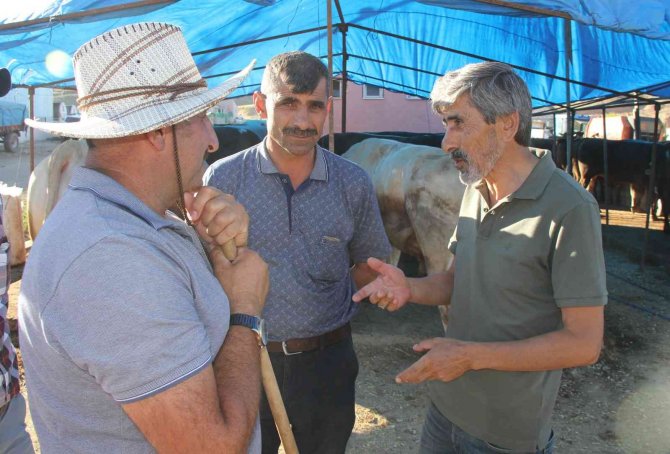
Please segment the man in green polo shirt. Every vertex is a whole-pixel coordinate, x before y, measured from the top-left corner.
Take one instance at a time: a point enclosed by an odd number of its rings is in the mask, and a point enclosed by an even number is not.
[[[490,62],[468,65],[437,80],[431,94],[434,110],[442,116],[446,131],[441,148],[452,157],[466,188],[456,229],[448,246],[454,257],[446,273],[408,280],[399,269],[370,258],[369,265],[381,275],[354,295],[355,302],[369,296],[371,302],[393,312],[409,302],[428,305],[450,305],[446,337],[425,340],[414,346],[414,350],[425,355],[395,378],[398,383],[429,382],[431,401],[421,439],[421,453],[480,452],[515,452],[552,453],[553,446],[551,419],[563,368],[593,364],[598,358],[603,338],[603,308],[607,300],[599,211],[596,200],[569,176],[556,168],[548,153],[533,153],[528,147],[531,129],[531,100],[526,84],[504,63]]]

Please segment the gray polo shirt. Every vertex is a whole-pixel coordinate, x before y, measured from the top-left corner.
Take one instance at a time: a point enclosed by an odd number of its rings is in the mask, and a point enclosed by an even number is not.
[[[19,306],[21,346],[24,361],[31,413],[43,453],[133,452],[142,453],[155,451],[121,408],[122,404],[139,400],[163,391],[208,367],[219,350],[228,331],[229,313],[228,301],[191,229],[176,218],[161,217],[111,178],[90,169],[76,169],[69,189],[49,217],[34,244],[23,274]],[[260,452],[260,432],[257,425],[250,452]]]
[[[564,172],[556,168],[549,154],[544,153],[532,172],[518,190],[490,208],[482,194],[487,188],[481,184],[468,187],[464,195],[457,227],[449,246],[456,256],[455,285],[451,301],[446,337],[478,342],[509,341],[529,338],[562,328],[561,307],[603,306],[607,300],[599,209],[593,197]],[[532,451],[545,446],[551,431],[550,423],[561,376],[561,370],[537,372],[510,372],[483,370],[469,372],[449,383],[431,382],[429,386],[432,400],[444,415],[455,424],[476,437],[509,449]]]
[[[385,233],[371,180],[365,171],[355,164],[317,146],[314,167],[308,179],[295,192],[287,175],[280,174],[268,155],[264,140],[258,145],[218,161],[210,167],[205,175],[205,183],[232,194],[246,207],[250,217],[249,247],[257,251],[270,266],[270,288],[263,315],[267,322],[269,340],[275,341],[319,335],[343,325],[353,317],[357,307],[351,300],[353,285],[350,272],[351,264],[365,262],[369,256],[385,259],[390,255],[390,245]]]

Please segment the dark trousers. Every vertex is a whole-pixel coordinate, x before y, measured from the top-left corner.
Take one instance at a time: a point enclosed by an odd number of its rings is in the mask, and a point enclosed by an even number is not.
[[[300,454],[343,454],[355,423],[355,382],[358,372],[358,361],[353,347],[352,338],[348,338],[324,349],[287,356],[282,353],[270,353],[270,357],[277,380]],[[280,441],[266,397],[263,392],[260,410],[263,454],[277,454]]]

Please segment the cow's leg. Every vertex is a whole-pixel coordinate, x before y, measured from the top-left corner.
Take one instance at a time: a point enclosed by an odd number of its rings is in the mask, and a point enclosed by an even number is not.
[[[631,212],[636,213],[646,213],[645,207],[647,206],[646,188],[641,185],[636,184],[632,183],[634,184],[630,184]]]
[[[394,247],[393,246],[392,250],[388,263],[392,265],[397,267],[400,259],[401,254],[400,250]]]
[[[43,159],[35,168],[30,177],[28,187],[26,200],[27,204],[26,209],[28,213],[28,223],[30,238],[34,241],[46,218],[47,189],[48,171],[47,167],[48,162]]]
[[[453,256],[447,247],[449,238],[453,232],[438,232],[440,228],[444,229],[446,227],[438,220],[428,213],[424,213],[420,220],[417,219],[414,223],[415,231],[419,245],[424,255],[424,262],[427,275],[445,272]],[[438,306],[441,320],[445,331],[448,321],[448,304]]]

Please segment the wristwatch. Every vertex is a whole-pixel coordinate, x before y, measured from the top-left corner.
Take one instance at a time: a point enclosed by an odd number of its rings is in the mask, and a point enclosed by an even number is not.
[[[231,314],[230,321],[230,326],[236,325],[248,327],[257,334],[259,345],[260,347],[264,347],[267,342],[267,338],[264,319],[259,317],[241,313],[237,313],[235,314]]]

